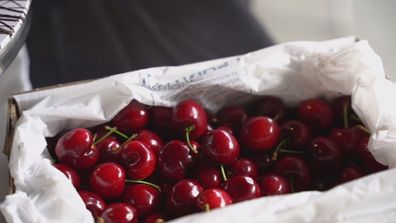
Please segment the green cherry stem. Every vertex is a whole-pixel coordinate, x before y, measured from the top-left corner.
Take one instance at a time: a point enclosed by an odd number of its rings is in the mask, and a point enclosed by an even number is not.
[[[108,137],[112,134],[113,134],[116,129],[116,127],[112,128],[107,130],[109,130],[107,133],[97,140],[94,141],[93,145],[96,145]]]
[[[304,151],[290,150],[282,149],[278,152],[292,154],[304,155],[307,155],[308,153]]]
[[[123,133],[117,130],[115,126],[114,128],[116,130],[114,130],[114,134],[115,133],[120,136],[126,139],[127,141],[129,138],[131,137],[129,137]],[[106,131],[107,130],[109,130],[113,129],[113,128],[109,127],[110,126],[105,126]]]
[[[279,143],[275,149],[273,155],[272,153],[272,157],[271,157],[273,161],[276,161],[278,157],[278,154],[281,150],[283,146],[287,141],[287,139],[282,140],[280,143]]]
[[[355,120],[356,121],[360,122],[360,121],[359,117],[355,114],[351,114],[351,119]]]
[[[349,127],[348,112],[348,104],[346,103],[344,103],[343,108],[343,120],[344,128],[348,128]]]
[[[222,165],[220,165],[220,171],[224,182],[228,180],[225,170],[224,166]]]
[[[198,152],[196,148],[193,148],[195,147],[191,144],[190,139],[190,132],[195,128],[194,125],[190,125],[192,126],[188,126],[185,130],[185,134],[186,142],[189,148],[193,153],[198,154]]]
[[[355,127],[370,135],[371,135],[371,133],[369,129],[362,125],[356,125]]]
[[[209,204],[204,204],[204,208],[205,212],[209,212],[210,211],[210,207]]]
[[[161,192],[161,190],[160,186],[157,185],[147,181],[141,180],[135,180],[127,179],[124,181],[128,183],[141,184],[145,184],[151,186],[155,188],[160,192]]]

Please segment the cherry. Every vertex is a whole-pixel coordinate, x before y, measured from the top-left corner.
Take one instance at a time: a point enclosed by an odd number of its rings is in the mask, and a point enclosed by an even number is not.
[[[122,200],[125,202],[130,204],[137,209],[137,212],[139,216],[146,216],[146,215],[154,212],[157,208],[159,204],[160,199],[159,195],[160,197],[159,191],[155,188],[151,186],[144,184],[136,184],[126,188],[122,196]]]
[[[310,170],[306,162],[301,158],[297,156],[293,155],[287,155],[276,161],[274,165],[273,172],[282,176],[289,180],[292,188],[293,192],[303,191],[309,188],[311,183],[311,175]]]
[[[234,202],[238,202],[247,200],[257,198],[261,196],[261,193],[260,188],[257,182],[252,177],[243,175],[238,175],[232,177],[226,181],[223,185],[223,189],[229,194]]]
[[[333,122],[333,112],[328,102],[322,99],[316,98],[312,98],[314,99],[309,99],[302,102],[298,107],[298,115],[301,120],[311,127],[316,130],[322,131],[327,130],[332,126]]]
[[[274,195],[291,193],[291,187],[289,181],[285,178],[280,175],[274,174],[265,174],[259,178],[258,182],[263,196],[270,195]]]
[[[197,181],[189,179],[183,179],[174,185],[169,193],[167,200],[166,206],[169,213],[176,217],[192,213],[198,211],[197,202],[197,198],[203,189],[201,185]]]
[[[249,156],[254,160],[254,161],[257,165],[260,171],[265,172],[266,172],[270,171],[272,166],[275,162],[276,161],[272,159],[272,154],[266,153],[254,153]]]
[[[267,117],[259,116],[248,119],[241,129],[240,137],[240,141],[244,148],[254,151],[266,151],[270,149],[275,146],[278,142],[280,137],[280,129],[275,121]]]
[[[345,168],[341,171],[341,175],[339,179],[339,183],[342,183],[350,181],[361,177],[364,176],[364,172],[362,169],[355,165],[350,165],[350,166],[343,167]]]
[[[186,143],[178,140],[174,140],[167,143],[163,148],[159,157],[158,169],[162,176],[168,179],[173,180],[179,180],[185,178],[186,174],[187,168],[193,165],[193,157],[190,152],[190,150]]]
[[[333,100],[333,105],[332,107],[336,122],[342,125],[343,125],[344,128],[348,128],[350,124],[350,118],[353,113],[353,111],[351,107],[351,96],[350,96],[343,95],[338,97]]]
[[[208,188],[220,187],[220,186],[222,182],[221,174],[218,167],[210,164],[203,164],[205,165],[200,165],[197,170],[197,173],[195,174],[197,181],[201,184],[203,188],[207,189]]]
[[[212,209],[224,207],[227,205],[232,204],[232,200],[229,194],[223,190],[218,188],[212,188],[204,190],[200,193],[197,199],[197,206],[202,210],[208,211]]]
[[[129,178],[137,180],[144,179],[150,176],[154,171],[156,166],[157,160],[155,151],[149,146],[145,143],[135,140],[127,142],[122,146],[120,157],[122,163],[126,169]]]
[[[151,131],[147,130],[141,130],[140,132],[139,130],[137,137],[134,139],[140,141],[147,144],[148,145],[155,151],[158,156],[164,144],[161,138],[155,133]]]
[[[286,108],[284,102],[278,97],[267,95],[262,97],[253,103],[253,114],[256,116],[265,116],[275,120],[279,120],[283,118],[284,117],[286,112]]]
[[[338,146],[334,142],[327,138],[323,137],[319,137],[314,139],[311,143],[310,147],[311,159],[311,165],[313,173],[318,174],[316,175],[323,176],[336,175],[340,173],[342,166],[342,159],[341,152]]]
[[[172,107],[154,106],[150,109],[150,125],[153,130],[161,135],[166,137],[167,138],[171,138],[174,133],[172,129],[172,113],[173,109]]]
[[[80,187],[80,177],[75,170],[74,170],[68,166],[60,163],[56,163],[58,164],[53,164],[54,168],[55,167],[63,173],[68,179],[72,184],[75,187],[73,188],[79,189]]]
[[[99,152],[96,147],[93,143],[93,138],[91,133],[89,130],[81,128],[70,130],[70,131],[61,136],[57,143],[55,150],[56,155],[59,160],[63,163],[77,170],[88,169],[92,167],[98,162],[99,158]]]
[[[201,136],[206,132],[208,123],[207,113],[202,107],[202,106],[193,100],[185,100],[180,102],[173,108],[172,115],[172,120],[174,125],[180,133],[184,133],[187,127],[194,126],[189,136],[193,139],[197,138]]]
[[[110,136],[97,143],[96,146],[100,153],[101,161],[104,162],[115,162],[119,160],[121,148],[119,141],[114,137],[112,136]]]
[[[246,111],[240,106],[228,106],[220,109],[217,113],[216,117],[218,121],[218,126],[226,126],[232,129],[233,132],[238,133],[240,129],[248,117]]]
[[[104,200],[98,195],[90,191],[84,190],[83,190],[78,191],[78,192],[86,207],[92,214],[94,217],[95,218],[100,217],[103,211],[106,207],[106,204]]]
[[[147,124],[149,119],[148,116],[148,112],[146,106],[134,100],[124,108],[113,118],[112,122],[114,126],[115,126],[121,131],[128,134],[136,133],[138,131],[144,128]]]
[[[258,168],[256,164],[253,160],[246,158],[242,158],[240,159],[239,159],[233,163],[228,167],[229,173],[230,176],[241,175],[246,175],[251,177],[254,178],[258,176]]]
[[[138,223],[138,218],[136,209],[132,206],[126,203],[125,203],[119,202],[121,203],[115,203],[109,204],[103,212],[101,216],[105,223]]]
[[[356,153],[356,148],[362,137],[359,129],[355,128],[336,128],[332,129],[329,135],[329,139],[331,140],[338,145],[342,153],[345,157],[353,157]]]
[[[156,213],[148,215],[144,220],[143,223],[165,223],[166,221],[166,219],[162,214]]]
[[[121,195],[124,189],[125,183],[125,171],[121,166],[116,163],[112,162],[108,162],[100,164],[93,169],[89,177],[89,184],[90,188],[100,196],[106,199],[116,198]]]
[[[311,137],[311,134],[309,129],[307,125],[300,121],[296,120],[289,120],[282,124],[282,133],[284,133],[289,141],[295,149],[304,149],[306,145],[307,146],[310,141]]]
[[[388,167],[382,164],[375,160],[374,156],[371,153],[368,148],[369,137],[365,137],[358,143],[357,148],[357,154],[360,161],[365,168],[369,173],[371,173],[387,169]]]
[[[201,148],[203,152],[204,156],[212,162],[218,164],[230,164],[236,161],[239,155],[240,151],[239,145],[235,137],[227,131],[215,129],[207,133],[202,139]]]

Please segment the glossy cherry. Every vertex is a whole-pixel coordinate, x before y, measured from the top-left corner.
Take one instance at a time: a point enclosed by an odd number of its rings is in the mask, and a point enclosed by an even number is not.
[[[300,121],[296,120],[289,120],[282,124],[282,132],[289,141],[293,148],[296,149],[305,149],[305,148],[309,143],[311,139],[311,135],[310,130],[306,124]]]
[[[146,106],[136,101],[133,101],[125,107],[114,117],[112,121],[113,125],[117,127],[120,131],[126,134],[130,134],[135,133],[140,130],[144,128],[148,123],[149,118],[148,116],[148,112]]]
[[[223,189],[229,194],[234,202],[239,202],[252,199],[257,198],[261,196],[261,193],[260,188],[256,180],[249,176],[242,175],[238,175],[232,177],[226,181],[223,185]]]
[[[207,211],[212,209],[224,207],[230,204],[232,204],[232,199],[230,195],[226,192],[224,190],[217,188],[211,188],[205,190],[200,193],[197,199],[197,206],[202,210]]]
[[[310,163],[312,172],[318,176],[323,176],[336,175],[340,173],[342,166],[342,157],[341,152],[338,146],[334,142],[329,139],[325,137],[318,137],[313,140],[310,145],[310,152],[311,156]]]
[[[95,218],[100,217],[103,211],[106,207],[106,204],[104,200],[98,195],[90,191],[84,190],[83,190],[78,191],[78,192],[86,207],[92,214],[94,217]]]
[[[356,149],[357,145],[360,141],[362,138],[362,136],[359,129],[355,128],[335,128],[333,129],[332,129],[329,135],[329,139],[336,143],[340,149],[343,156],[348,157],[352,157],[356,155]]]
[[[322,131],[327,130],[333,125],[333,111],[329,103],[322,99],[316,98],[312,98],[314,99],[309,99],[304,101],[299,104],[298,109],[298,114],[299,118],[309,126],[316,130]]]
[[[208,188],[220,187],[222,182],[221,174],[218,166],[212,165],[213,164],[208,164],[204,164],[199,166],[195,175],[197,181],[201,184],[203,188],[207,189]]]
[[[119,164],[112,162],[108,162],[100,164],[93,169],[89,177],[89,185],[92,191],[96,193],[105,199],[115,198],[121,195],[124,189],[125,183],[125,172],[123,168]]]
[[[167,200],[166,207],[167,205],[167,210],[172,216],[176,217],[192,213],[198,211],[197,200],[198,195],[203,191],[202,187],[197,181],[189,179],[183,179],[174,185],[169,193]]]
[[[241,175],[246,175],[251,177],[254,178],[258,176],[258,168],[255,162],[252,160],[248,158],[241,158],[239,159],[227,167],[230,176]]]
[[[167,143],[163,148],[159,157],[158,170],[164,178],[171,180],[178,180],[182,179],[186,177],[187,168],[193,165],[193,157],[187,144],[182,141],[174,140]]]
[[[63,173],[69,180],[76,189],[79,189],[80,187],[80,177],[75,170],[74,170],[70,167],[66,165],[59,163],[55,164],[52,165],[55,167]]]
[[[254,102],[252,107],[253,109],[253,115],[258,116],[264,116],[268,117],[272,119],[278,120],[282,119],[285,115],[286,111],[286,107],[284,103],[281,98],[274,96],[270,95],[266,95]]]
[[[341,183],[347,182],[352,180],[357,179],[365,175],[363,170],[359,167],[355,165],[350,165],[348,166],[347,166],[342,169],[340,177],[338,181]]]
[[[201,136],[206,132],[208,123],[208,119],[207,114],[204,108],[194,100],[185,100],[178,103],[173,109],[172,114],[172,118],[173,124],[178,130],[180,134],[184,135],[186,128],[191,127],[189,126],[194,126],[193,130],[190,133],[190,137],[193,139],[197,138]]]
[[[258,178],[258,183],[260,187],[263,196],[270,195],[287,194],[292,192],[291,187],[291,186],[288,180],[280,175],[274,174],[266,174]]]
[[[76,128],[68,132],[61,136],[57,143],[55,150],[56,155],[59,161],[77,170],[88,169],[94,166],[98,162],[100,155],[95,145],[93,145],[93,138],[91,133],[89,130],[82,128]]]
[[[120,157],[121,162],[125,168],[128,176],[130,179],[139,180],[144,179],[150,176],[154,171],[157,163],[157,159],[156,152],[147,144],[137,140],[133,140],[125,143],[122,147]]]
[[[241,145],[245,148],[249,150],[256,151],[265,151],[269,150],[274,147],[278,143],[280,136],[280,129],[277,123],[273,120],[267,117],[262,116],[259,116],[248,119],[243,126],[240,133],[240,139]]]
[[[166,222],[166,218],[161,214],[159,213],[149,214],[145,219],[144,217],[143,223],[164,223]]]
[[[308,189],[311,183],[311,175],[310,170],[307,163],[301,158],[297,156],[293,155],[286,155],[278,160],[274,165],[273,172],[280,175],[284,177],[289,181],[294,192],[302,191]]]
[[[244,123],[247,119],[247,114],[244,108],[240,106],[228,106],[220,109],[217,113],[216,117],[218,122],[217,123],[218,126],[226,126],[230,128],[231,128],[234,133],[238,133],[240,129]]]
[[[137,184],[127,187],[123,193],[122,198],[123,201],[130,204],[134,207],[135,207],[139,216],[145,216],[149,214],[154,212],[157,208],[159,204],[160,200],[160,195],[159,191],[155,188],[149,185],[143,184]]]
[[[100,153],[101,161],[104,162],[116,162],[119,160],[120,156],[121,147],[119,142],[116,137],[110,136],[100,141],[102,142],[97,143],[96,146]]]
[[[149,121],[150,129],[154,130],[157,133],[166,138],[172,138],[172,137],[175,133],[172,127],[172,113],[173,109],[172,107],[154,106],[150,109],[149,116]]]
[[[388,167],[382,164],[377,161],[369,150],[368,147],[369,137],[364,137],[366,138],[361,139],[357,146],[357,155],[364,168],[370,173],[371,173],[387,169]]]
[[[239,156],[240,148],[238,142],[234,136],[227,131],[215,129],[209,132],[203,137],[201,145],[201,149],[205,157],[212,162],[216,164],[230,164],[236,161]]]
[[[121,203],[115,203],[109,204],[103,212],[101,216],[105,223],[138,223],[138,219],[137,210],[132,206],[126,203],[125,203],[119,202]]]
[[[140,141],[148,145],[155,151],[158,156],[164,144],[163,140],[154,132],[147,130],[141,130],[140,132],[139,130],[137,137],[134,139]]]

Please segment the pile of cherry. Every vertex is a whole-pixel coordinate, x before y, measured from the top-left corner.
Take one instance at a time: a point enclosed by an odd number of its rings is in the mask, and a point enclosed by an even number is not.
[[[110,122],[90,129],[78,128],[64,132],[53,138],[48,138],[48,147],[56,162],[55,166],[67,176],[79,193],[87,208],[98,222],[133,222],[158,223],[195,212],[208,211],[234,203],[264,196],[283,194],[308,190],[326,190],[334,186],[386,168],[375,160],[367,148],[369,133],[351,108],[351,99],[347,96],[341,96],[331,101],[318,98],[309,99],[299,103],[297,107],[287,107],[280,98],[272,96],[264,96],[246,106],[228,106],[221,109],[215,114],[209,114],[200,104],[193,100],[181,101],[174,107],[146,106],[134,100],[116,115]]]

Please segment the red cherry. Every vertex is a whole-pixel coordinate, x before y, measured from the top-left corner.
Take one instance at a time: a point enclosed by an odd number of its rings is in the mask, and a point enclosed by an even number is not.
[[[225,182],[224,183],[223,188],[231,197],[234,202],[238,202],[247,200],[257,198],[261,196],[261,193],[260,188],[258,184],[254,179],[249,176],[242,175],[238,175],[232,177]]]
[[[78,192],[84,203],[87,209],[91,212],[94,217],[95,218],[100,217],[103,211],[106,207],[106,204],[102,198],[98,195],[90,191],[84,190],[83,190],[78,191]]]
[[[203,188],[207,189],[208,188],[220,187],[222,180],[220,171],[218,167],[210,164],[204,164],[199,166],[195,175],[197,180],[201,184]]]
[[[218,188],[211,188],[205,190],[200,193],[197,199],[197,205],[201,210],[205,210],[207,211],[212,209],[224,207],[227,205],[232,204],[232,200],[229,194],[223,190]]]
[[[100,164],[93,169],[89,178],[89,182],[90,188],[100,196],[106,199],[116,198],[121,195],[124,189],[125,181],[125,171],[121,166],[116,163],[112,162],[107,162],[109,163],[104,163]]]
[[[295,149],[302,149],[309,144],[311,138],[311,134],[309,129],[307,125],[302,122],[295,120],[289,120],[282,124],[282,131],[286,136],[289,140]]]
[[[99,158],[99,152],[93,144],[93,138],[91,133],[88,129],[78,128],[70,131],[64,134],[58,141],[56,146],[55,151],[57,157],[62,163],[66,164],[76,170],[88,169],[94,166],[98,162]]]
[[[302,102],[298,107],[298,114],[300,119],[308,125],[314,129],[322,131],[327,130],[332,126],[333,122],[333,112],[328,102],[322,99],[316,98],[312,99],[309,99]]]
[[[262,97],[258,100],[253,103],[253,114],[256,116],[264,116],[268,117],[272,119],[278,120],[282,119],[285,115],[286,111],[286,107],[283,101],[278,97],[268,95]]]
[[[175,132],[172,128],[172,114],[173,108],[171,107],[153,106],[150,110],[150,125],[153,130],[162,136],[166,138],[172,138]]]
[[[169,142],[164,146],[160,155],[158,165],[158,169],[162,176],[163,176],[167,179],[174,180],[179,180],[185,178],[186,174],[187,168],[193,165],[193,157],[190,152],[190,150],[186,143],[178,140],[174,140]]]
[[[137,212],[139,216],[146,216],[146,215],[154,212],[157,208],[158,207],[160,198],[159,197],[159,191],[155,188],[151,186],[144,184],[136,184],[127,188],[124,192],[122,197],[123,201],[130,204],[137,209]]]
[[[194,180],[188,179],[183,179],[174,185],[169,193],[167,200],[167,209],[170,214],[176,217],[189,214],[198,211],[197,202],[197,198],[203,189],[199,183]]]
[[[193,130],[190,133],[190,137],[193,139],[197,138],[201,136],[206,132],[208,123],[208,119],[206,111],[204,110],[202,106],[193,100],[186,100],[179,103],[173,108],[172,117],[173,122],[178,131],[184,135],[186,128],[190,126],[194,126]]]
[[[126,169],[128,177],[132,179],[137,180],[144,179],[150,176],[154,171],[156,166],[157,160],[155,151],[151,147],[144,143],[136,140],[131,141],[127,142],[122,146],[120,158],[122,163]]]
[[[296,156],[292,155],[288,155],[283,157],[275,162],[273,172],[287,178],[290,183],[293,190],[297,192],[305,190],[309,188],[311,183],[311,175],[310,170],[308,166],[304,160]]]
[[[138,131],[144,128],[147,124],[149,119],[148,118],[148,114],[146,106],[136,101],[133,101],[124,108],[114,117],[112,121],[113,125],[117,127],[121,132],[128,134],[136,133]]]
[[[266,117],[260,116],[254,117],[249,119],[244,125],[241,130],[240,139],[241,143],[243,147],[253,151],[266,151],[274,147],[278,143],[280,136],[280,130],[277,123],[271,119]]]
[[[246,175],[251,177],[254,178],[258,176],[258,168],[256,164],[253,160],[246,158],[242,158],[240,159],[239,159],[230,165],[228,168],[229,171],[231,176],[240,175]]]
[[[113,204],[109,204],[103,212],[101,216],[103,219],[105,223],[138,223],[138,218],[136,209],[132,206],[128,204],[124,203],[111,203]]]
[[[228,107],[224,107],[218,111],[216,116],[218,121],[218,126],[226,126],[231,128],[233,132],[237,133],[247,119],[247,114],[245,110],[240,106],[226,106]]]
[[[368,148],[369,137],[365,137],[358,143],[357,148],[357,154],[360,161],[365,168],[369,173],[371,173],[387,169],[388,167],[382,164],[375,160],[374,156],[371,153]]]
[[[323,176],[325,177],[330,175],[334,176],[340,173],[342,166],[342,159],[341,152],[338,146],[334,142],[327,138],[323,137],[318,137],[312,141],[310,147],[311,159],[311,163],[312,171],[319,176]]]
[[[52,165],[57,168],[59,170],[66,176],[75,188],[78,189],[80,188],[80,177],[75,170],[74,170],[68,166],[63,164],[58,163]]]
[[[156,151],[156,153],[158,156],[164,144],[161,138],[154,132],[147,130],[140,130],[135,140],[137,140],[147,144],[148,145],[152,148],[152,150]]]
[[[204,156],[212,162],[218,164],[230,164],[236,161],[239,155],[240,151],[239,145],[236,139],[233,135],[226,131],[220,130],[212,130],[205,135],[202,140],[201,146]]]
[[[261,176],[258,181],[261,191],[264,196],[269,195],[274,195],[291,193],[291,187],[289,181],[285,178],[279,175],[275,174],[267,174],[262,176]]]
[[[112,136],[107,137],[109,138],[104,139],[100,142],[96,144],[96,146],[100,153],[100,155],[102,162],[117,162],[119,159],[121,150],[119,141],[114,137]]]
[[[344,129],[339,128],[335,128],[333,129],[332,129],[329,135],[329,139],[336,143],[340,149],[343,155],[347,157],[353,157],[356,153],[356,149],[357,145],[360,141],[362,138],[360,131],[356,128],[342,128]]]
[[[144,220],[143,223],[165,223],[166,221],[166,219],[162,214],[156,213],[148,215]]]
[[[352,180],[357,179],[363,176],[364,176],[364,172],[362,169],[355,165],[350,165],[350,166],[343,167],[345,168],[341,171],[341,177],[340,175],[339,182],[342,183],[347,182]]]

